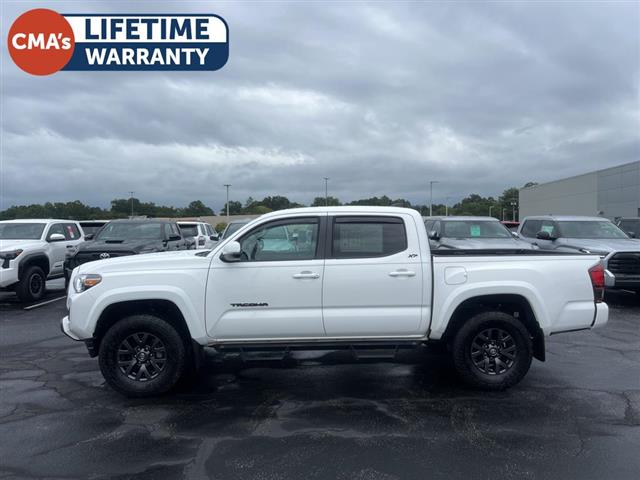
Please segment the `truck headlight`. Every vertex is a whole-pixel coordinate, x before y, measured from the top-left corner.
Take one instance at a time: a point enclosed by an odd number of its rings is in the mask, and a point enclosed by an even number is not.
[[[100,283],[102,279],[101,275],[95,274],[81,274],[76,276],[73,282],[74,289],[76,293],[80,293]]]
[[[12,260],[18,257],[23,251],[24,250],[18,249],[16,250],[10,251],[0,252],[0,259]]]

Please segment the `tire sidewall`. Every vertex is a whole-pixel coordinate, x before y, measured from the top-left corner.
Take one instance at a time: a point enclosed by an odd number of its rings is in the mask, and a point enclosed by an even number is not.
[[[146,397],[164,393],[174,387],[184,372],[186,361],[186,351],[183,339],[173,326],[164,320],[151,315],[135,315],[117,321],[105,334],[100,344],[99,359],[100,368],[105,379],[112,388],[120,393],[130,397]],[[144,382],[133,380],[127,377],[120,369],[117,362],[117,351],[123,340],[137,332],[147,332],[159,338],[165,346],[167,357],[165,367],[157,377]]]
[[[502,390],[518,383],[529,370],[532,360],[532,343],[528,331],[520,322],[510,315],[500,312],[486,312],[473,317],[460,329],[454,340],[453,348],[454,362],[458,371],[466,382],[477,387],[492,390]],[[471,345],[475,336],[483,330],[489,328],[499,328],[507,332],[513,337],[516,347],[516,357],[512,366],[504,373],[496,375],[485,374],[477,368],[471,358]]]

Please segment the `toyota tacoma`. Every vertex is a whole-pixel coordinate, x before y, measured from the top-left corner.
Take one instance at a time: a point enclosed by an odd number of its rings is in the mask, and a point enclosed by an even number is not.
[[[493,390],[505,389],[519,382],[528,371],[533,358],[545,360],[544,339],[551,334],[602,327],[608,320],[608,306],[603,302],[604,272],[599,255],[544,252],[537,250],[455,250],[431,251],[424,222],[417,211],[399,207],[351,207],[296,208],[270,213],[248,223],[210,251],[189,251],[147,254],[86,263],[73,270],[67,303],[69,313],[60,324],[66,336],[85,342],[91,356],[98,356],[102,375],[113,389],[128,396],[147,396],[166,392],[197,366],[203,346],[223,352],[231,350],[349,348],[356,352],[389,351],[431,343],[447,344],[460,377],[471,386]]]

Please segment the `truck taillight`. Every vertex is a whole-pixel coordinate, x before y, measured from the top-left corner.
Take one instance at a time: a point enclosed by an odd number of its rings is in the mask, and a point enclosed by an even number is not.
[[[604,265],[600,262],[589,269],[589,274],[591,281],[594,293],[595,302],[598,303],[602,302],[604,297],[605,281],[604,269]]]

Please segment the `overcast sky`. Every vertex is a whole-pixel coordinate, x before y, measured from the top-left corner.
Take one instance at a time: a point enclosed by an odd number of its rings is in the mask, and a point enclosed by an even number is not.
[[[2,1],[2,186],[0,210],[14,204],[77,200],[106,207],[113,197],[126,197],[131,189],[143,200],[179,207],[196,198],[219,210],[224,202],[224,183],[231,183],[231,199],[280,194],[305,204],[324,193],[323,176],[330,176],[329,193],[345,201],[382,194],[427,204],[429,180],[436,180],[433,202],[455,201],[471,193],[498,195],[507,187],[550,180],[640,159],[640,3],[547,2],[527,3],[310,3],[136,2],[46,2],[48,7],[62,13],[218,13],[229,23],[230,59],[218,72],[60,72],[47,77],[33,77],[19,70],[8,56],[6,41],[9,24],[27,9],[44,6],[40,3]]]

